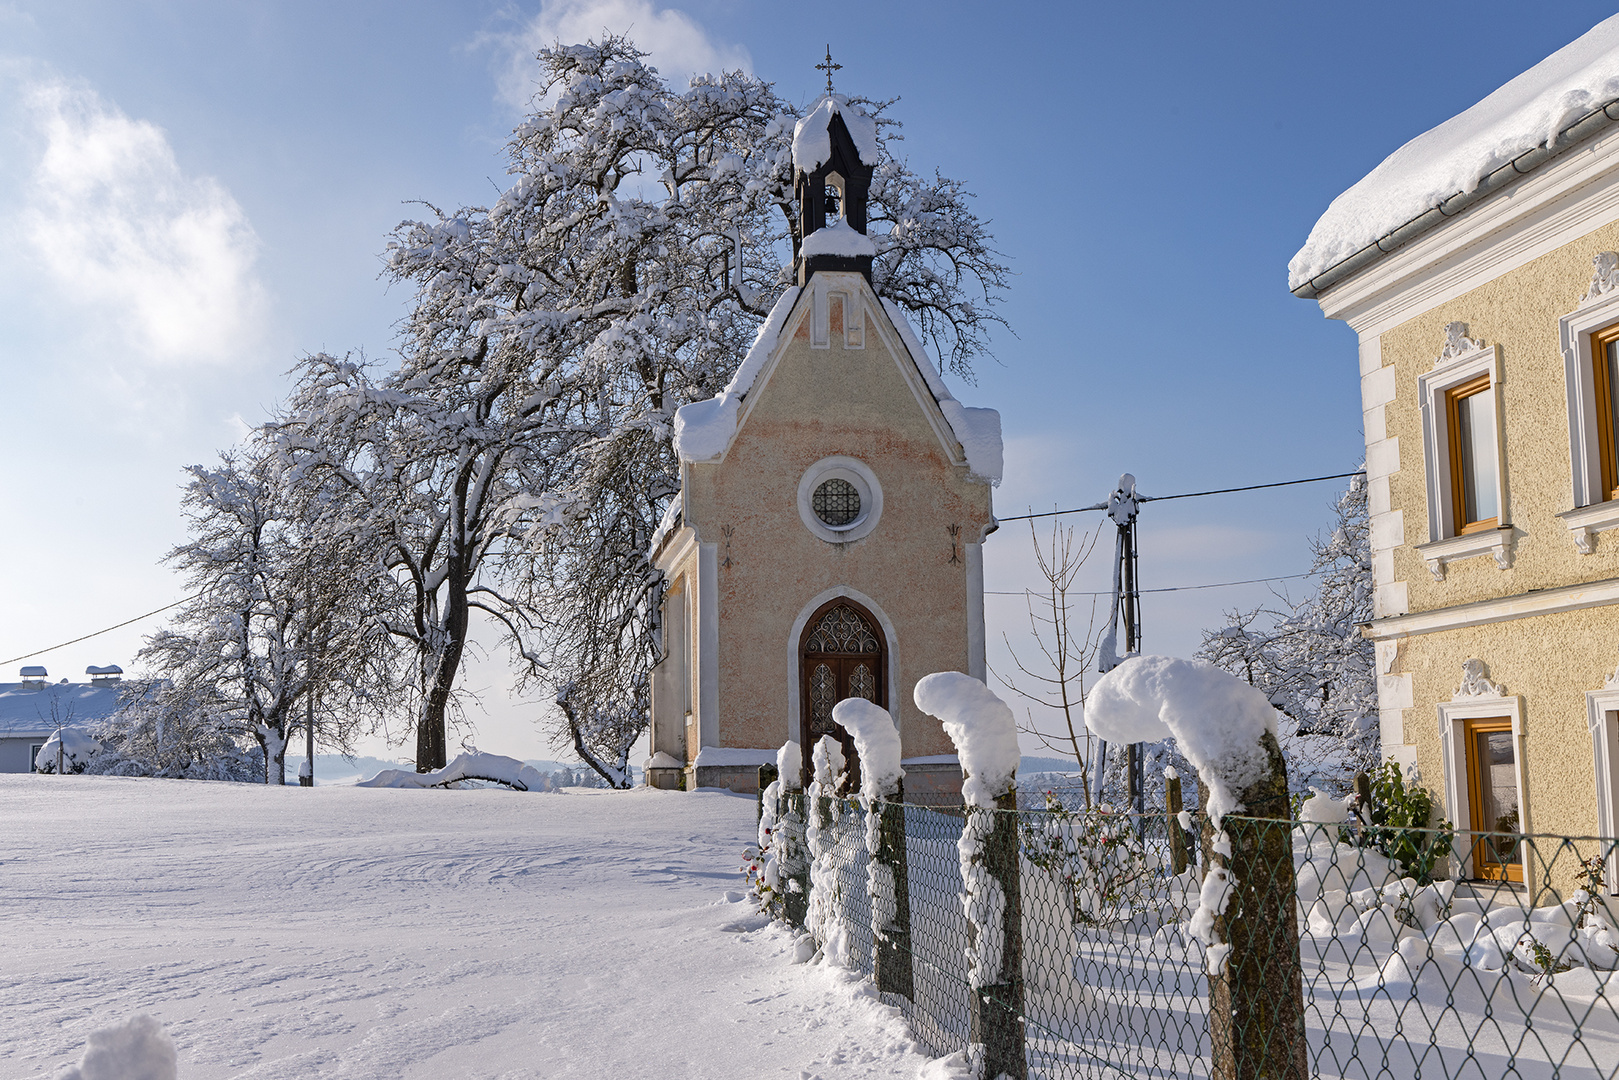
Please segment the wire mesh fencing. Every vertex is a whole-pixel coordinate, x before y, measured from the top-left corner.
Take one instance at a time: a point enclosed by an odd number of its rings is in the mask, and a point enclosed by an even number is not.
[[[903,1010],[918,1041],[936,1056],[964,1050],[986,1076],[1037,1077],[1394,1078],[1619,1077],[1619,903],[1609,888],[1619,856],[1613,840],[1310,823],[1228,816],[1218,837],[1198,814],[1135,815],[1063,809],[954,810],[796,795],[784,800],[778,832],[802,836],[803,922],[826,957],[873,977],[882,1000]]]

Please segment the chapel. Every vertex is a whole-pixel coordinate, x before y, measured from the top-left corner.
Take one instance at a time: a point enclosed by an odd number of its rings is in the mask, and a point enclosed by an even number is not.
[[[867,234],[867,195],[878,153],[875,121],[844,97],[828,92],[795,127],[793,157],[801,240],[795,258],[797,283],[780,297],[732,381],[720,395],[679,409],[674,433],[682,486],[652,543],[652,559],[667,583],[661,608],[665,656],[653,671],[649,783],[659,787],[757,789],[757,772],[790,739],[808,751],[825,734],[839,739],[853,762],[853,744],[832,721],[833,704],[845,697],[863,697],[890,711],[900,732],[908,801],[959,802],[961,771],[942,725],[913,704],[913,685],[930,672],[952,670],[985,678],[982,544],[996,527],[991,494],[1002,469],[1000,418],[996,410],[965,408],[947,390],[903,311],[872,291],[873,241]]]

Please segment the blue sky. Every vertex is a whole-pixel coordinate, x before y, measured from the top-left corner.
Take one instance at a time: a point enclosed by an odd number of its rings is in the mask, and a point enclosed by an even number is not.
[[[1003,310],[1013,328],[959,398],[1001,409],[1008,445],[1008,475],[996,498],[1001,515],[1095,502],[1129,469],[1147,493],[1165,494],[1347,471],[1362,452],[1353,334],[1286,292],[1286,264],[1328,202],[1409,138],[1451,117],[1613,12],[1596,3],[1054,4],[879,3],[822,6],[733,0],[342,4],[0,0],[0,479],[0,660],[87,633],[178,599],[183,585],[157,562],[184,535],[176,508],[182,465],[208,460],[285,392],[284,372],[302,351],[359,351],[386,358],[407,294],[378,280],[385,235],[417,198],[448,206],[487,202],[503,180],[502,146],[526,99],[536,43],[628,28],[667,75],[743,65],[806,103],[823,83],[814,66],[830,42],[842,92],[898,98],[910,163],[966,180],[1016,274]],[[1305,538],[1327,524],[1331,485],[1149,505],[1140,526],[1145,588],[1292,574],[1308,568]],[[1143,616],[1148,650],[1187,654],[1223,609],[1265,601],[1266,585],[1148,596]],[[509,701],[498,656],[471,671],[480,746],[523,756],[550,756],[532,722],[539,708]],[[33,659],[77,681],[87,664],[127,663],[156,619]],[[1010,524],[989,544],[988,588],[1013,591],[1029,581],[1028,535]],[[1018,635],[1026,621],[1017,597],[989,598],[990,636]],[[1107,558],[1096,558],[1087,577],[1104,589]]]

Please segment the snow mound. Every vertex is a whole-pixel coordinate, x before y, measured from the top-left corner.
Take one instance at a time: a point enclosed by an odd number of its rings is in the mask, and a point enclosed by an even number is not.
[[[811,233],[803,241],[800,248],[801,255],[805,257],[820,255],[846,257],[874,257],[876,253],[875,244],[869,236],[854,229],[845,220],[840,219]]]
[[[721,393],[708,400],[690,403],[677,410],[675,417],[674,449],[682,461],[712,461],[722,456],[735,432],[740,404],[774,350],[782,329],[801,291],[795,286],[788,288],[778,300],[734,376]]]
[[[1011,709],[980,680],[958,672],[939,672],[925,676],[914,686],[914,701],[920,710],[939,719],[957,748],[961,766],[966,778],[962,788],[964,800],[970,805],[994,809],[996,797],[1012,788],[1021,755],[1017,740],[1016,721]]]
[[[778,776],[784,790],[799,790],[802,785],[802,753],[799,743],[795,740],[787,740],[778,751],[776,759]]]
[[[1351,810],[1355,802],[1354,796],[1340,801],[1335,799],[1311,785],[1312,796],[1303,803],[1300,812],[1300,821],[1321,824],[1339,824],[1349,820]]]
[[[863,164],[873,166],[878,163],[879,151],[875,120],[863,110],[851,104],[845,96],[827,93],[818,101],[807,115],[797,121],[794,131],[792,150],[795,169],[804,172],[812,172],[831,157],[830,125],[833,115],[841,115]]]
[[[95,1030],[88,1037],[86,1050],[76,1065],[67,1067],[56,1074],[55,1080],[177,1080],[177,1053],[173,1041],[155,1018],[141,1013],[122,1023]]]
[[[1174,736],[1179,749],[1198,770],[1200,780],[1209,787],[1208,811],[1217,826],[1222,815],[1241,809],[1239,793],[1267,773],[1269,759],[1259,741],[1265,732],[1276,733],[1277,713],[1263,694],[1254,687],[1205,662],[1151,655],[1128,658],[1098,681],[1086,702],[1085,719],[1090,730],[1113,743],[1155,742]]]
[[[1333,200],[1289,265],[1289,288],[1295,288],[1457,193],[1472,191],[1485,176],[1528,151],[1547,144],[1575,120],[1619,96],[1619,16],[1612,17],[1509,82],[1467,110],[1406,143],[1360,181]]]
[[[510,757],[479,752],[460,754],[442,769],[421,773],[404,770],[385,770],[368,780],[361,781],[354,786],[376,788],[430,788],[470,779],[477,779],[501,782],[521,791],[544,791],[545,779],[538,770]]]
[[[850,732],[856,743],[861,770],[861,792],[868,804],[892,795],[904,774],[900,764],[901,747],[898,729],[889,713],[872,702],[858,698],[847,698],[837,703],[833,710],[833,721]]]

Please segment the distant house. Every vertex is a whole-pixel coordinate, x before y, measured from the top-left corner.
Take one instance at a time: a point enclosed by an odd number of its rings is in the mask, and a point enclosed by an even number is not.
[[[1619,836],[1619,371],[1619,17],[1614,17],[1442,125],[1410,141],[1333,202],[1290,267],[1292,290],[1357,331],[1368,480],[1375,614],[1366,632],[1376,643],[1382,747],[1437,795],[1446,816],[1462,831]],[[1479,838],[1461,858],[1460,877],[1533,880],[1532,848],[1499,838]],[[1609,887],[1619,888],[1618,858],[1609,866]]]
[[[58,726],[74,727],[87,731],[116,710],[123,690],[122,669],[116,665],[102,667],[90,666],[85,672],[92,677],[88,683],[49,682],[47,669],[41,666],[28,666],[20,669],[21,682],[0,683],[0,773],[33,772],[35,756]]]

